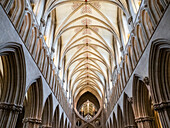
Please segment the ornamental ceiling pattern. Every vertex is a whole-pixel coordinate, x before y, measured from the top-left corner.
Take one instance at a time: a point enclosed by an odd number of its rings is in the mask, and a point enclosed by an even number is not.
[[[99,100],[103,102],[107,95],[108,90],[112,87],[112,75],[116,67],[119,63],[121,58],[122,51],[119,49],[126,46],[122,43],[119,24],[120,20],[120,16],[124,14],[126,18],[130,17],[127,7],[126,0],[63,0],[53,1],[51,0],[46,2],[46,8],[44,18],[45,19],[50,15],[52,20],[56,25],[53,44],[47,44],[51,50],[51,53],[56,67],[57,67],[56,71],[60,78],[63,83],[63,86],[67,93],[68,99],[72,100],[84,92],[89,91],[93,93],[93,94],[97,94],[100,99]]]

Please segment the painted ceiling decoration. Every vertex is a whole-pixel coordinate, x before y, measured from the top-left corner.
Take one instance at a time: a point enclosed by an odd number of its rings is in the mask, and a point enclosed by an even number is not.
[[[69,100],[71,104],[75,104],[77,98],[80,98],[82,94],[88,91],[95,95],[98,99],[100,101],[101,107],[107,102],[107,98],[112,87],[113,73],[119,69],[122,56],[128,40],[129,34],[133,25],[131,21],[131,14],[129,13],[127,4],[126,0],[51,0],[46,2],[45,12],[42,18],[47,22],[47,26],[51,23],[47,21],[49,20],[55,24],[53,40],[52,42],[45,38],[52,58],[55,64],[56,68],[56,72],[59,76],[62,82],[63,87]],[[44,31],[49,34],[50,25]]]

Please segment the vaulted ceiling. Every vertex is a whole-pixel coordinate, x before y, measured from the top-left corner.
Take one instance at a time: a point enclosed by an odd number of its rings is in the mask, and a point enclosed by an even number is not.
[[[109,91],[112,86],[112,78],[114,70],[118,67],[123,51],[127,43],[130,25],[128,23],[128,18],[132,16],[129,12],[128,3],[124,0],[57,0],[48,0],[45,4],[45,8],[44,12],[43,19],[47,20],[46,23],[47,26],[44,31],[45,31],[44,35],[49,35],[49,37],[45,37],[46,41],[51,53],[51,55],[56,67],[56,72],[59,76],[63,84],[63,87],[66,91],[67,95],[72,103],[77,97],[79,97],[88,91],[95,95],[102,104],[103,104],[108,95]]]

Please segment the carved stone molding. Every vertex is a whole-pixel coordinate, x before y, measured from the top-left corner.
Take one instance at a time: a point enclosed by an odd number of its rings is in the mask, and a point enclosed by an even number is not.
[[[41,18],[40,20],[44,28],[45,24],[45,20]]]
[[[138,117],[140,118],[136,118],[135,121],[136,123],[141,122],[149,121],[153,121],[155,119],[152,117]]]
[[[43,122],[39,119],[32,118],[28,117],[30,118],[25,118],[23,119],[23,123],[28,123],[26,122],[32,123],[41,124]]]
[[[132,105],[134,99],[132,98],[134,97],[129,97],[128,100]]]
[[[133,22],[133,17],[131,15],[128,19],[128,24],[131,24],[132,20]]]
[[[11,111],[22,112],[22,110],[23,106],[19,105],[18,105],[11,103],[0,102],[0,109],[7,110]]]
[[[143,80],[146,85],[149,85],[150,81],[149,83],[149,78],[147,77],[146,76]]]
[[[157,103],[156,103],[153,105],[155,110],[160,110],[165,108],[170,107],[170,101],[165,102]]]

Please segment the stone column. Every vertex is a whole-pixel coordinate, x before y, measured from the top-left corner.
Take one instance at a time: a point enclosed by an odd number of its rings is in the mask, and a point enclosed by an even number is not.
[[[42,124],[42,121],[39,119],[28,117],[30,118],[24,118],[23,121],[23,128],[39,128],[40,124]]]
[[[157,111],[159,114],[160,120],[163,128],[168,128],[170,125],[170,100],[169,102],[167,101],[168,102],[164,102],[158,103],[153,105],[156,112]]]
[[[1,116],[0,121],[0,126],[3,128],[15,128],[16,123],[17,121],[18,115],[21,111],[22,113],[22,106],[11,103],[0,102],[0,118]]]

